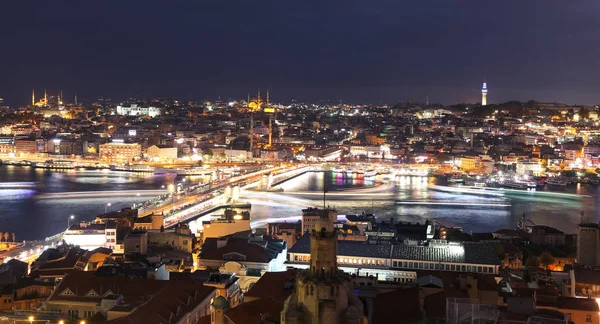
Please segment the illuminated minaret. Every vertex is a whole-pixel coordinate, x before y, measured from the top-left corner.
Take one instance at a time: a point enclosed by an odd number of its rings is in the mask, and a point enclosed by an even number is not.
[[[35,106],[35,91],[33,88],[32,93],[32,106]]]
[[[482,98],[481,102],[482,106],[488,105],[487,104],[487,84],[484,80],[483,84],[481,92],[482,92]]]

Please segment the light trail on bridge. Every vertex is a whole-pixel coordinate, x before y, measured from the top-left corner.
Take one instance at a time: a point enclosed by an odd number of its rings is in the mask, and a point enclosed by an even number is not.
[[[36,195],[36,198],[41,199],[51,199],[74,198],[89,198],[112,197],[137,196],[158,196],[167,194],[169,192],[166,190],[121,190],[119,191],[92,191],[72,192],[50,193],[45,193]]]

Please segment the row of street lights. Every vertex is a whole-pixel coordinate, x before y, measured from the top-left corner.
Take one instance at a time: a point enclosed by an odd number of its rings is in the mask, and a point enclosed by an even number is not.
[[[29,316],[28,319],[29,323],[37,322],[41,322],[50,323],[50,321],[48,320],[36,320],[34,316]],[[65,321],[63,320],[61,320],[57,323],[60,324],[65,324]],[[82,320],[78,323],[81,324],[86,324],[86,321],[84,320]],[[16,320],[12,322],[15,323],[16,323]]]

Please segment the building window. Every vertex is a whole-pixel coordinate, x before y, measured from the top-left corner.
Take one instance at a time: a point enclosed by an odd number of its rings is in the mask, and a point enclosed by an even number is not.
[[[592,320],[592,315],[588,314],[586,316],[586,322],[590,322],[591,324]]]
[[[446,271],[450,270],[450,268],[448,264],[445,265],[445,269]]]
[[[478,269],[477,272],[482,272],[482,268],[483,267],[479,266],[476,268]]]
[[[397,267],[398,266],[398,262],[397,261],[393,261],[393,267]]]
[[[408,265],[408,263],[406,262],[401,262],[403,263],[403,267],[406,268]]]
[[[429,269],[429,264],[427,263],[425,263],[425,269]]]

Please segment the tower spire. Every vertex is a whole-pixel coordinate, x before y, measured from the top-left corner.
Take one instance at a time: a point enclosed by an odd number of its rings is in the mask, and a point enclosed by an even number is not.
[[[35,89],[32,89],[32,106],[36,105],[35,104]]]
[[[481,102],[482,106],[488,105],[487,104],[487,83],[485,79],[484,80],[481,91],[482,95],[482,99]]]
[[[47,104],[47,92],[45,88],[44,95],[44,100]]]
[[[269,103],[269,90],[267,90],[266,95],[266,104],[268,107]]]

